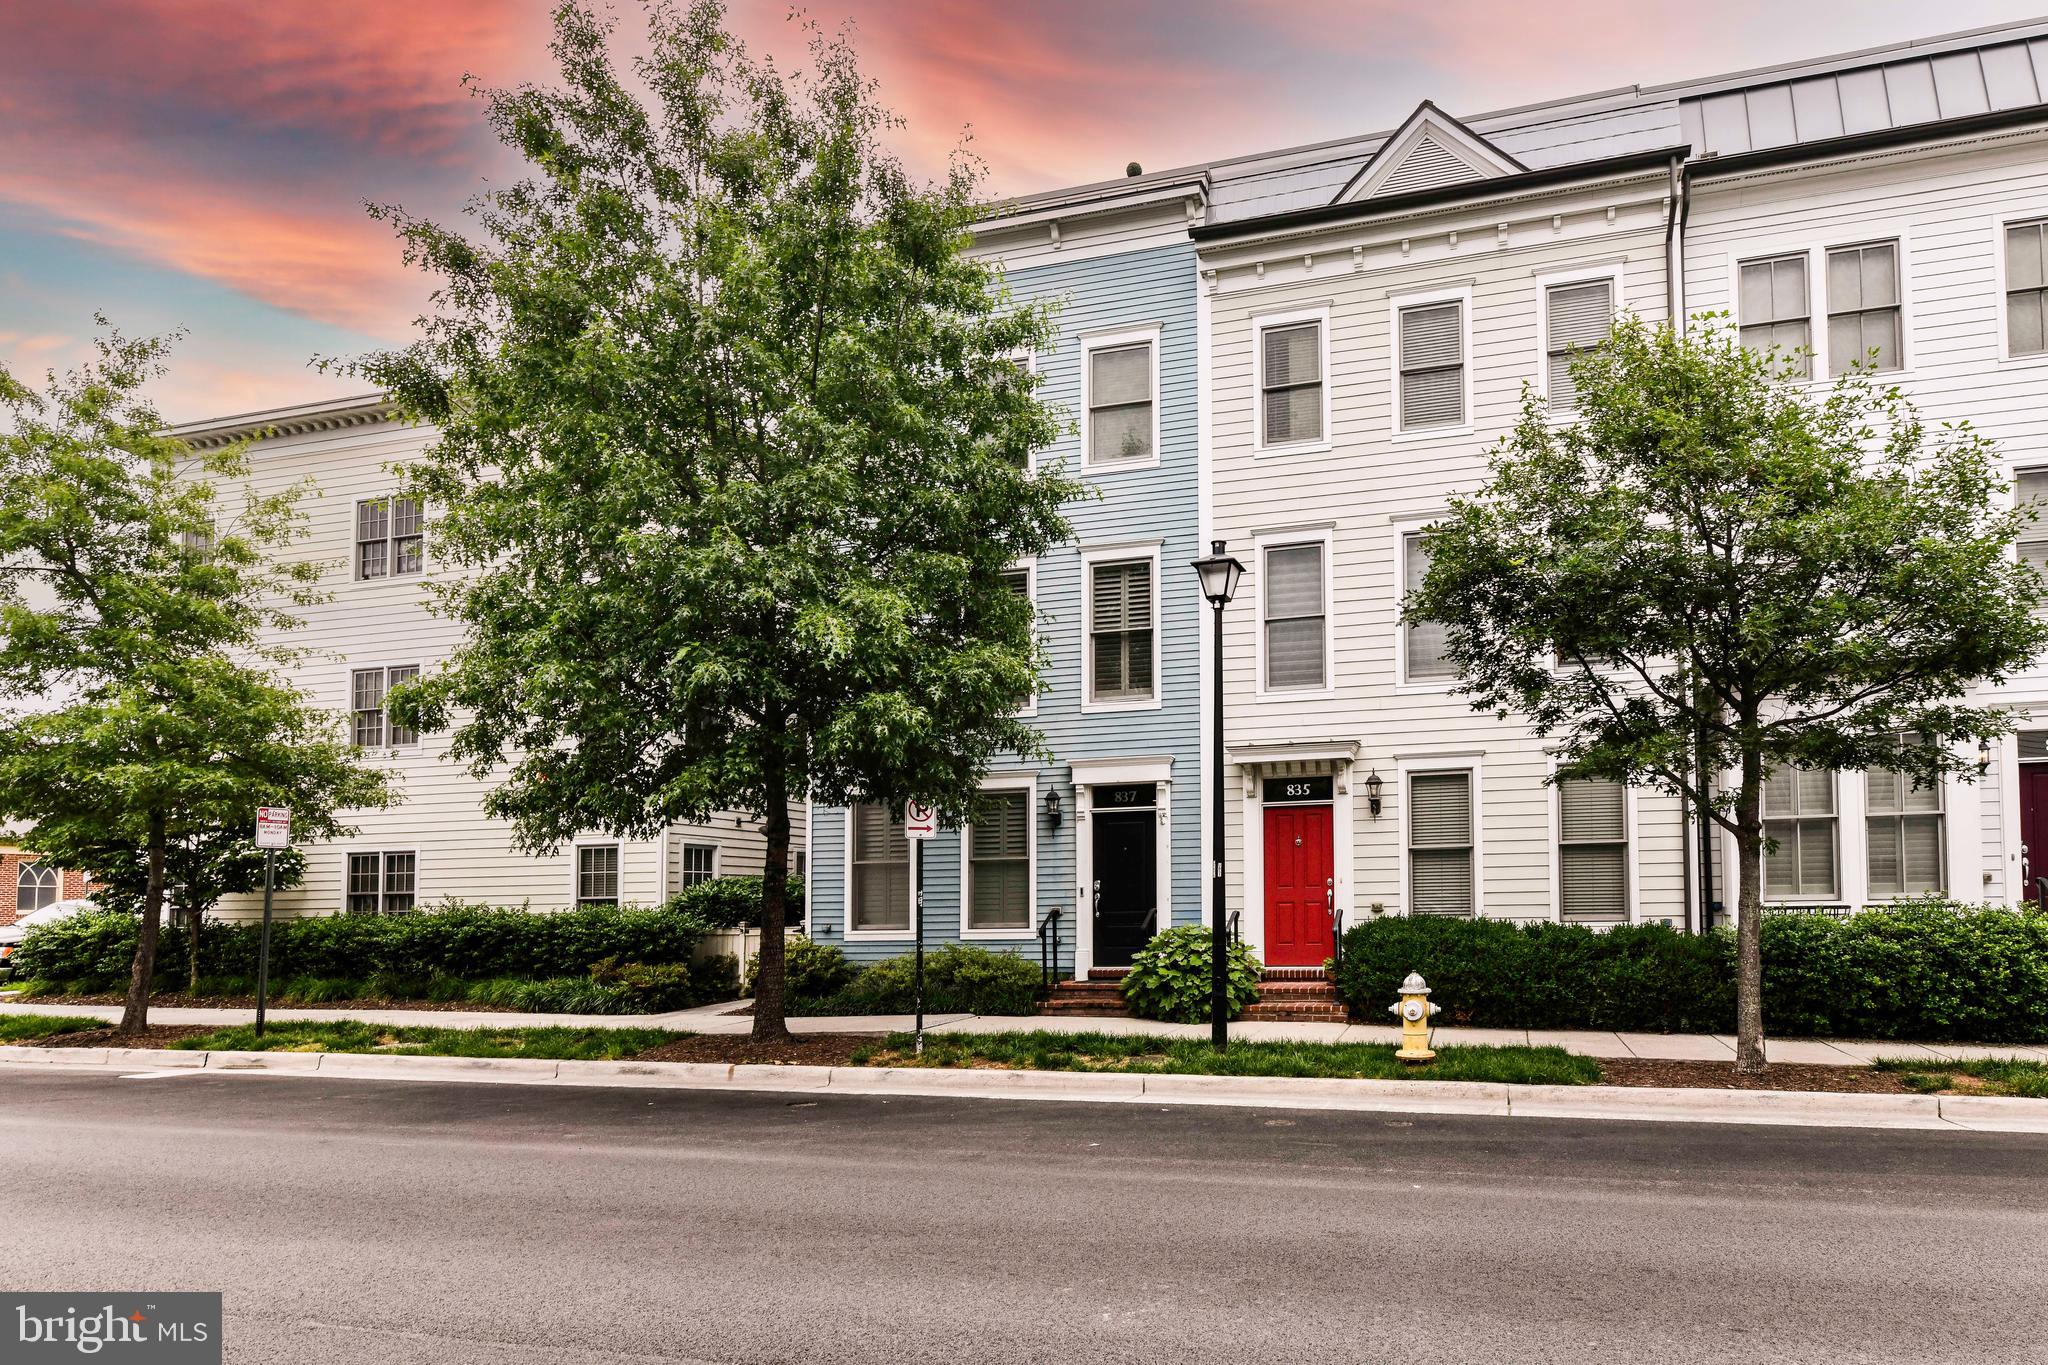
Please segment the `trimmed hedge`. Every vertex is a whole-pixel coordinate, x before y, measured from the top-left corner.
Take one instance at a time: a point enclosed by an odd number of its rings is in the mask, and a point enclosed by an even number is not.
[[[669,899],[664,908],[695,915],[712,929],[760,928],[763,920],[762,895],[763,878],[758,875],[718,877],[686,888]],[[791,876],[786,884],[785,925],[803,926],[805,907],[805,888],[803,879]]]
[[[1394,916],[1347,931],[1338,987],[1355,1013],[1368,1021],[1381,1019],[1407,971],[1419,971],[1431,985],[1442,1023],[1500,1027],[1609,1029],[1627,1031],[1728,1032],[1734,1028],[1734,937],[1729,929],[1694,937],[1657,925],[1619,926],[1603,931],[1572,925]],[[1839,920],[1825,916],[1766,915],[1763,925],[1764,1019],[1772,1035],[2026,1043],[2048,1039],[2048,918],[1994,907],[1971,908],[1936,899],[1908,903]]]
[[[914,957],[890,958],[857,970],[837,946],[794,940],[789,944],[787,1013],[796,1016],[907,1014],[914,1010]],[[999,1015],[1034,1014],[1042,988],[1041,968],[1035,960],[960,943],[950,943],[925,953],[925,1006],[927,1013],[965,1013]]]

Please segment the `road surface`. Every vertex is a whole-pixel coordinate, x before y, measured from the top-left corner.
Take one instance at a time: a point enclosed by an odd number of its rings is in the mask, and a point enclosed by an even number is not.
[[[152,1079],[0,1069],[0,1165],[7,1289],[226,1290],[228,1359],[273,1363],[831,1362],[1192,1361],[1977,1361],[2048,1361],[2048,1138],[1986,1134],[1674,1125],[1057,1103],[347,1081],[192,1073]]]

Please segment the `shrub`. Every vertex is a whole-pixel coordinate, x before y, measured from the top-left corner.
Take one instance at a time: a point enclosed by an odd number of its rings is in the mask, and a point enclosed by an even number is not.
[[[711,927],[721,929],[760,928],[762,924],[762,876],[751,875],[717,877],[686,888],[670,899],[665,908],[694,915]],[[803,922],[805,889],[802,879],[791,877],[786,886],[785,924],[801,926]]]
[[[689,968],[681,964],[662,964],[620,963],[614,958],[607,958],[592,966],[589,976],[592,982],[624,992],[632,1001],[636,1010],[657,1013],[686,1008],[696,1002]]]
[[[819,943],[807,938],[792,938],[785,942],[785,980],[788,999],[793,1002],[820,999],[836,994],[852,983],[858,971],[838,946]],[[750,996],[754,993],[759,965],[758,957],[748,964],[743,986],[744,993]]]
[[[1210,928],[1186,926],[1161,932],[1136,954],[1122,985],[1126,1005],[1140,1017],[1196,1024],[1210,1019],[1212,987],[1213,937]],[[1258,960],[1243,943],[1234,943],[1226,956],[1226,1000],[1233,1019],[1258,999],[1262,968]]]
[[[1042,986],[1041,970],[1033,959],[954,942],[928,952],[925,958],[925,1007],[928,1012],[997,1015],[1024,1015],[1034,1013]],[[853,977],[850,965],[840,984],[831,990],[797,989],[793,977],[789,1011],[801,1015],[906,1014],[915,1009],[915,958],[909,955],[874,962]],[[823,950],[838,955],[837,948]]]

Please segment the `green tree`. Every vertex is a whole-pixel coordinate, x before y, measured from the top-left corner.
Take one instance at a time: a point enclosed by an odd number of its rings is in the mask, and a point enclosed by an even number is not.
[[[235,824],[187,829],[167,840],[164,870],[164,902],[166,909],[184,914],[187,937],[187,988],[196,994],[201,973],[201,920],[224,896],[259,891],[264,883],[265,851],[254,846],[250,817]],[[97,887],[91,895],[99,905],[141,915],[148,895],[149,863],[146,850],[117,840],[95,852],[73,854],[92,868]],[[275,887],[295,887],[303,878],[306,860],[300,848],[276,851]]]
[[[387,802],[384,775],[361,767],[331,714],[314,709],[274,671],[298,656],[276,640],[299,622],[292,610],[319,600],[316,563],[279,564],[272,556],[299,532],[298,486],[273,494],[248,493],[232,508],[216,487],[248,479],[247,452],[236,445],[200,452],[171,436],[140,390],[162,370],[167,341],[123,339],[102,321],[96,360],[36,391],[0,371],[0,562],[0,815],[25,820],[28,845],[66,867],[142,865],[141,922],[122,1031],[144,1029],[172,847],[204,831],[252,826],[256,805],[290,805],[297,835],[315,839],[344,833],[339,810]]]
[[[392,691],[393,711],[425,727],[455,726],[450,751],[479,774],[504,773],[485,803],[529,848],[553,848],[586,829],[638,836],[727,807],[758,814],[768,838],[755,1036],[785,1037],[783,950],[791,800],[901,802],[913,794],[963,816],[993,755],[1041,747],[1015,713],[1035,687],[1040,660],[1029,605],[1006,584],[1005,569],[1068,538],[1061,505],[1082,491],[1059,470],[1032,473],[1028,456],[1063,430],[1016,355],[1046,345],[1049,314],[1008,300],[994,271],[961,255],[976,210],[977,167],[961,158],[942,185],[916,184],[882,145],[891,126],[846,44],[813,35],[809,72],[794,75],[751,57],[725,30],[719,4],[652,7],[646,53],[629,79],[613,63],[609,28],[578,3],[557,9],[554,44],[562,85],[489,93],[490,124],[531,166],[530,177],[477,201],[482,241],[387,207],[413,261],[439,274],[438,311],[414,345],[357,364],[440,436],[406,477],[434,508],[437,553],[471,571],[445,587],[439,606],[467,626],[465,642],[439,673]]]
[[[1898,768],[1922,782],[1973,774],[1961,749],[2011,728],[2008,712],[1963,701],[1972,686],[2001,680],[2048,645],[2039,577],[2011,553],[2020,513],[2007,509],[1993,444],[1966,424],[1928,429],[1905,397],[1858,369],[1819,390],[1791,380],[1791,365],[1741,348],[1713,318],[1685,332],[1624,318],[1605,347],[1576,359],[1577,418],[1560,425],[1528,395],[1518,426],[1497,447],[1486,487],[1460,498],[1429,532],[1430,571],[1405,605],[1406,619],[1440,621],[1474,708],[1527,717],[1559,754],[1558,778],[1598,776],[1667,790],[1707,813],[1739,850],[1737,1066],[1747,1072],[1764,1067],[1760,944],[1766,780],[1775,769]]]

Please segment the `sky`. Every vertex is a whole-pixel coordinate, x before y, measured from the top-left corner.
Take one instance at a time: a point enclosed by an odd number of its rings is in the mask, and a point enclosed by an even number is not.
[[[519,170],[486,130],[465,74],[491,85],[547,79],[548,0],[0,0],[0,363],[31,383],[88,355],[97,312],[129,334],[187,332],[152,396],[172,421],[235,414],[361,391],[362,382],[312,369],[315,357],[348,357],[406,341],[429,288],[364,204],[383,201],[449,221],[469,195]],[[988,165],[992,192],[1011,194],[1114,177],[1133,159],[1153,169],[1392,127],[1424,97],[1460,115],[1613,87],[1665,82],[2031,17],[2042,0],[1430,0],[808,0],[804,13],[830,29],[846,23],[883,100],[906,120],[897,149],[914,170],[935,175],[964,135]],[[788,58],[801,55],[800,33],[782,0],[732,0],[730,22],[748,45]],[[640,0],[610,0],[625,29],[637,22]]]

